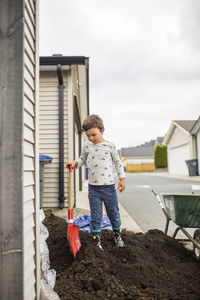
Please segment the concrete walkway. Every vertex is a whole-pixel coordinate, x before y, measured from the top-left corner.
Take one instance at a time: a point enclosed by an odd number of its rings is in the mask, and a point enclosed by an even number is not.
[[[90,215],[90,212],[88,196],[88,183],[86,180],[83,184],[83,191],[81,191],[77,193],[76,202],[76,207],[74,210],[74,220],[81,216],[86,215]],[[122,229],[125,229],[129,231],[133,231],[135,233],[139,232],[143,232],[141,228],[139,226],[134,220],[120,203],[119,202],[120,217],[121,215],[122,225]],[[186,180],[195,181],[200,184],[200,176],[193,176],[179,175],[169,174],[166,172],[155,172],[150,175],[155,176],[160,176],[172,178],[182,179]],[[52,210],[54,214],[67,220],[68,213],[68,209],[66,208],[62,209],[54,208]],[[103,215],[106,216],[106,212],[104,207],[103,211]]]
[[[167,172],[155,172],[151,173],[151,175],[156,176],[161,176],[170,178],[183,179],[183,180],[196,181],[200,183],[200,175],[198,176],[193,176],[178,174],[170,174]]]
[[[133,231],[135,233],[139,232],[143,232],[142,230],[134,220],[128,213],[123,206],[119,203],[119,207],[122,224],[122,229],[125,229],[129,231]],[[90,215],[89,201],[88,198],[88,189],[87,182],[84,183],[83,191],[79,192],[77,196],[76,205],[76,211],[86,212]],[[103,209],[103,215],[106,216],[106,211],[104,206]]]
[[[88,198],[88,183],[86,180],[83,185],[83,191],[79,191],[77,194],[76,201],[76,208],[74,208],[74,220],[84,215],[90,215],[89,201]],[[139,232],[143,232],[142,230],[134,220],[128,213],[120,203],[119,202],[119,207],[122,224],[122,229],[126,229],[128,231],[132,231],[135,233]],[[62,210],[58,208],[52,208],[52,211],[54,215],[58,216],[67,220],[68,213],[68,209],[66,208],[62,209]],[[103,209],[103,215],[106,216],[106,211],[104,206]]]

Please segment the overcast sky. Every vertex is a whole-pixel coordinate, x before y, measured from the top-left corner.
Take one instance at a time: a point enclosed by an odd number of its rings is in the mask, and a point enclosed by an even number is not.
[[[196,120],[200,114],[200,0],[194,0],[67,0],[40,0],[40,55],[49,55],[60,53],[66,56],[85,56],[90,58],[90,113],[98,114],[103,118],[105,126],[105,138],[116,143],[118,148],[138,145],[160,136],[164,136],[168,129],[172,120]]]

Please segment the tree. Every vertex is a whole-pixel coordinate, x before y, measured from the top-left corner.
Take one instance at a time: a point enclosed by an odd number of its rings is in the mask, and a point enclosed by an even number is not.
[[[154,152],[154,159],[155,167],[158,168],[164,168],[168,166],[167,159],[167,146],[163,145],[160,145],[158,143]]]

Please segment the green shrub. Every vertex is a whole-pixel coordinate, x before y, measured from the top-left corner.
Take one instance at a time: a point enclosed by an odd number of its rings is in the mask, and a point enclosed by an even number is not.
[[[162,146],[158,144],[157,145],[155,149],[154,155],[154,159],[155,167],[158,168],[164,168],[168,166],[167,159],[167,146],[164,145]]]

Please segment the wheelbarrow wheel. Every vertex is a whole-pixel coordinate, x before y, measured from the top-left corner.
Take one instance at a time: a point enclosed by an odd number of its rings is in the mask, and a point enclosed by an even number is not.
[[[193,249],[195,257],[197,261],[200,261],[200,249],[198,249],[193,243]],[[200,247],[200,229],[197,229],[197,231],[196,229],[194,233],[194,237],[195,241],[199,244]]]

